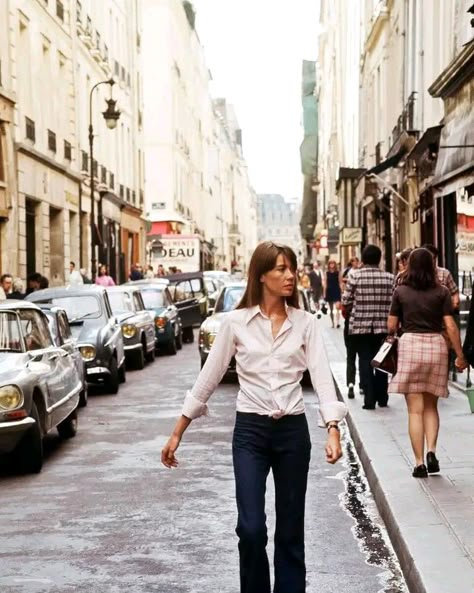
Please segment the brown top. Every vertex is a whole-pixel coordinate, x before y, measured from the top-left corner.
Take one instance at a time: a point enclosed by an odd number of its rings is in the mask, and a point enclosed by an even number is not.
[[[418,290],[406,285],[400,285],[395,289],[392,300],[390,315],[398,317],[401,322],[403,332],[414,333],[441,333],[443,328],[443,317],[447,315],[452,315],[452,306],[450,292],[446,287],[440,285],[430,289],[424,290]]]

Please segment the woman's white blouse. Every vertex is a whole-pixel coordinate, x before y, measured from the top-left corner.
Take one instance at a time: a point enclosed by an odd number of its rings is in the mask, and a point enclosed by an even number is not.
[[[208,413],[207,401],[218,386],[234,355],[240,386],[237,398],[237,411],[267,415],[273,418],[304,413],[305,409],[300,381],[307,367],[313,386],[319,398],[320,427],[331,421],[341,421],[347,413],[346,405],[338,400],[322,337],[322,333],[314,316],[304,311],[291,307],[287,307],[287,317],[275,339],[272,334],[271,320],[262,313],[260,306],[228,312],[210,351],[208,358],[193,387],[187,394],[183,406],[182,414],[192,420]]]

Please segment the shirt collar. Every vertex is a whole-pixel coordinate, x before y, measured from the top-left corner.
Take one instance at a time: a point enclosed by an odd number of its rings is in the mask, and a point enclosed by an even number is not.
[[[246,324],[247,324],[259,314],[263,317],[267,318],[263,313],[259,305],[258,305],[248,308],[248,310],[246,320]],[[293,307],[288,306],[287,302],[285,300],[285,310],[287,315],[290,320],[292,315],[293,309]]]

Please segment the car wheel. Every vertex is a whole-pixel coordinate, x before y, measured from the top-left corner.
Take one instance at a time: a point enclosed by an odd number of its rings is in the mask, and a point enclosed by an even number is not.
[[[178,336],[177,334],[176,341],[176,346],[178,350],[181,350],[183,346],[183,334],[182,329],[179,329]]]
[[[67,418],[60,423],[57,427],[58,432],[61,438],[65,439],[69,439],[74,437],[77,432],[78,421],[77,412],[76,408]]]
[[[126,383],[126,364],[125,359],[124,361],[118,370],[119,378],[119,383],[121,384]]]
[[[135,365],[134,365],[137,370],[142,370],[145,366],[145,357],[144,350],[143,346],[136,352],[135,357]]]
[[[172,355],[176,355],[177,353],[177,349],[176,340],[173,336],[173,338],[169,343],[167,349],[168,354]]]
[[[146,360],[149,364],[150,363],[154,362],[156,354],[155,348],[153,344],[153,347],[151,351],[147,352],[146,356]]]
[[[83,388],[80,393],[79,402],[79,406],[82,407],[86,407],[88,403],[88,389],[87,382],[85,382]]]
[[[193,328],[191,327],[187,327],[183,329],[183,341],[186,343],[193,343],[194,341],[194,335]]]
[[[33,402],[30,416],[35,420],[35,424],[30,427],[17,447],[14,453],[19,471],[22,473],[40,473],[43,463],[43,440],[39,414],[35,403]]]
[[[116,358],[113,355],[110,361],[109,366],[110,375],[107,382],[108,392],[112,394],[117,394],[119,389],[119,384],[120,380],[119,371]]]

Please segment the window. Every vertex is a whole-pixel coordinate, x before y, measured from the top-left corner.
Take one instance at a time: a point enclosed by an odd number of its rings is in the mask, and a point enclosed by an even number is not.
[[[95,34],[96,38],[96,47],[99,51],[100,49],[100,47],[101,37],[98,31],[96,30]]]
[[[111,171],[109,174],[109,185],[111,189],[114,189],[115,183],[115,178],[113,173]]]
[[[132,300],[129,294],[125,292],[114,292],[110,291],[112,292],[108,292],[108,296],[111,307],[114,314],[118,314],[133,311]]]
[[[126,72],[124,67],[122,66],[121,65],[120,72],[120,77],[123,82],[125,82],[126,78]]]
[[[5,170],[4,163],[2,139],[2,134],[0,129],[0,181],[5,181]]]
[[[132,203],[135,204],[136,204],[136,193],[134,189],[132,192]]]
[[[107,184],[107,170],[105,166],[101,166],[101,183]]]
[[[114,60],[114,74],[118,77],[120,74],[120,66],[117,60]]]
[[[53,305],[61,308],[65,310],[68,316],[69,324],[87,319],[98,319],[101,315],[100,300],[94,296],[68,296],[58,298],[48,299],[44,302],[49,302]]]
[[[87,152],[83,150],[81,152],[81,170],[84,171],[88,172],[89,170],[89,156]]]
[[[53,131],[49,130],[48,131],[48,149],[56,153],[57,148],[56,141],[56,135]]]
[[[59,19],[64,22],[64,6],[62,1],[60,0],[56,0],[56,14]]]
[[[82,24],[82,7],[81,3],[77,0],[76,5],[76,21],[78,24]]]
[[[127,84],[130,89],[131,86],[131,76],[129,72],[127,74]]]
[[[29,118],[25,116],[26,132],[26,138],[35,142],[35,122]]]
[[[196,278],[191,280],[191,285],[194,295],[200,297],[204,296],[204,292],[201,280]]]
[[[47,321],[44,315],[38,311],[32,310],[23,310],[19,312],[20,322],[23,332],[26,348],[28,351],[32,351],[47,348],[53,345]]]
[[[98,163],[96,159],[94,159],[92,163],[92,174],[94,177],[98,177]]]
[[[140,311],[144,309],[144,306],[141,300],[140,294],[135,292],[133,294],[134,310],[136,311]]]
[[[0,312],[0,352],[4,352],[8,351],[12,352],[21,352],[22,349],[20,331],[17,315],[7,312]]]
[[[90,37],[92,34],[92,21],[90,16],[87,16],[86,21],[86,32]]]
[[[119,186],[119,194],[120,198],[124,199],[124,187],[121,183]]]
[[[61,339],[62,343],[69,341],[72,337],[68,320],[67,315],[63,312],[58,313],[59,332]]]
[[[104,44],[103,53],[103,60],[108,63],[109,59],[109,53],[108,46]]]
[[[72,148],[71,143],[66,140],[64,140],[64,158],[69,161],[73,160],[72,159]]]
[[[126,200],[130,202],[130,190],[127,186],[126,191]]]
[[[142,290],[142,295],[146,310],[147,309],[152,309],[161,308],[169,305],[164,298],[165,292],[161,289],[155,289],[157,290],[149,289]]]

